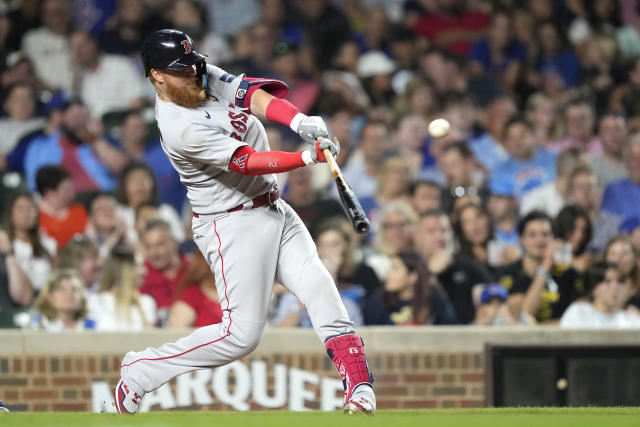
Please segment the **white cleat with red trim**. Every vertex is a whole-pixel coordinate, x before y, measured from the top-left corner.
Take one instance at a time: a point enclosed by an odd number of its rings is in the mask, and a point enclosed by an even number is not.
[[[376,401],[374,392],[370,384],[359,384],[354,390],[350,398],[343,408],[343,412],[346,414],[358,414],[373,415],[376,409]]]
[[[138,411],[139,404],[144,394],[143,392],[134,390],[131,383],[125,383],[121,377],[116,386],[114,392],[115,402],[115,406],[118,413],[133,415]]]

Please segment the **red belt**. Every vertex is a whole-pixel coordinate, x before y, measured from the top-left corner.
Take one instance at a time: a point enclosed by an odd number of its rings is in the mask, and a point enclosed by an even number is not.
[[[258,196],[254,198],[249,202],[237,206],[226,211],[231,212],[239,211],[245,209],[251,209],[256,208],[267,205],[273,205],[277,199],[278,200],[280,196],[280,192],[278,186],[268,192]],[[199,215],[197,213],[193,213],[194,218],[199,218]]]

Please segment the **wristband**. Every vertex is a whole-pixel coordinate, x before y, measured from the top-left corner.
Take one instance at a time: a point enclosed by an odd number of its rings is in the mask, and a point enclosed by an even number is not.
[[[547,280],[549,279],[550,275],[550,274],[548,270],[541,266],[539,266],[536,270],[536,276],[540,276],[543,277]]]
[[[308,166],[315,163],[311,156],[311,153],[308,151],[302,151],[302,161]]]
[[[305,114],[301,113],[297,113],[293,118],[291,121],[290,125],[289,125],[292,130],[297,133],[297,129],[301,121],[308,117]]]

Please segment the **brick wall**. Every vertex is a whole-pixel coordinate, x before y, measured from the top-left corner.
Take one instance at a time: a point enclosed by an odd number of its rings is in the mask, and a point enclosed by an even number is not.
[[[482,352],[419,352],[397,354],[373,353],[367,358],[375,377],[375,386],[379,408],[418,408],[479,407],[484,405],[484,361]],[[96,356],[13,356],[5,357],[0,355],[0,399],[13,411],[92,411],[92,382],[106,381],[111,389],[119,378],[120,355]],[[319,352],[312,354],[286,355],[282,354],[261,355],[244,359],[243,363],[249,366],[253,360],[264,360],[269,367],[267,375],[267,391],[272,393],[274,385],[273,365],[279,364],[313,373],[322,377],[339,378],[327,356]],[[192,409],[233,409],[219,400],[212,391],[213,403],[209,405],[191,406]],[[319,409],[319,401],[309,401],[305,406],[312,409]],[[320,395],[319,385],[309,384],[306,388]],[[248,403],[252,409],[264,409],[249,398]],[[171,380],[170,387],[176,391],[176,380]]]

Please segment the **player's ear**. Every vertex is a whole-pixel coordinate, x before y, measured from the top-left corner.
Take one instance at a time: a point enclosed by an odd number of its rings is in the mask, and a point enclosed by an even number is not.
[[[158,70],[156,69],[151,69],[149,73],[149,77],[151,82],[155,84],[156,83],[164,83],[164,74]]]

